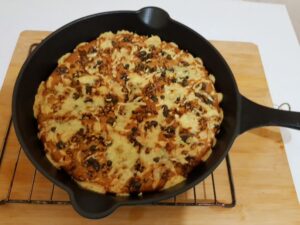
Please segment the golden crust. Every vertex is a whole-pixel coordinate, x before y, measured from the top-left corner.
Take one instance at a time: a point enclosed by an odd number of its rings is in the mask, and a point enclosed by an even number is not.
[[[126,31],[120,31],[115,34],[108,32],[102,34],[95,40],[89,43],[82,43],[76,47],[72,53],[68,53],[60,58],[57,67],[46,81],[41,83],[35,98],[34,109],[34,115],[38,121],[39,137],[44,144],[45,150],[51,163],[66,170],[82,187],[98,192],[124,194],[160,190],[170,187],[184,180],[192,169],[207,158],[216,141],[215,136],[218,131],[223,118],[223,113],[219,105],[223,95],[215,91],[214,84],[215,77],[207,72],[201,60],[193,57],[190,53],[180,50],[176,44],[164,42],[157,36],[142,36]]]

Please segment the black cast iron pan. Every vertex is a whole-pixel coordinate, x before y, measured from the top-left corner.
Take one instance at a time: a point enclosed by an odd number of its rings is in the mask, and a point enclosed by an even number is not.
[[[37,47],[24,64],[17,79],[14,89],[12,109],[15,130],[20,143],[26,154],[39,171],[56,184],[68,192],[73,206],[81,215],[90,218],[100,218],[112,213],[118,206],[145,204],[169,198],[178,194],[184,192],[203,180],[217,167],[227,154],[234,140],[238,135],[251,128],[262,126],[277,125],[291,128],[300,129],[300,113],[275,110],[257,104],[247,99],[239,93],[233,74],[225,61],[218,51],[203,37],[188,27],[170,18],[164,10],[154,7],[147,7],[137,11],[120,11],[101,13],[79,19],[64,26],[51,34]],[[218,140],[212,154],[206,162],[195,168],[184,182],[162,192],[147,193],[142,196],[119,197],[115,196],[98,194],[82,189],[63,171],[55,169],[48,161],[45,156],[42,144],[37,137],[37,123],[33,116],[33,102],[39,84],[49,76],[56,66],[57,59],[65,53],[73,50],[78,43],[95,39],[102,32],[111,31],[115,32],[124,29],[144,35],[159,35],[162,40],[176,42],[181,49],[186,49],[194,55],[202,58],[206,67],[210,73],[214,74],[216,78],[216,89],[224,95],[222,106],[224,113],[224,120],[221,126],[221,130],[217,138]]]

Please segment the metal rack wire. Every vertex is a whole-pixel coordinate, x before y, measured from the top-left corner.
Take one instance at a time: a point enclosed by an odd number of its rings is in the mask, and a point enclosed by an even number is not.
[[[222,181],[227,180],[226,184],[223,182],[219,183],[215,176],[214,171],[201,183],[189,190],[189,197],[183,198],[179,196],[175,196],[174,198],[164,201],[153,203],[153,205],[178,206],[217,206],[230,208],[235,206],[236,202],[235,192],[229,156],[227,154],[224,164],[225,164],[225,168],[222,174]],[[18,203],[35,204],[53,204],[66,205],[70,204],[70,200],[60,200],[54,199],[54,191],[56,187],[53,183],[50,189],[50,193],[48,197],[43,199],[34,199],[33,196],[34,188],[36,183],[38,171],[35,168],[31,179],[31,183],[27,184],[30,188],[27,194],[27,199],[14,197],[11,192],[16,185],[16,179],[17,169],[20,162],[20,156],[23,149],[19,146],[17,151],[15,151],[16,157],[15,161],[9,162],[14,164],[12,174],[8,182],[9,182],[7,190],[1,190],[1,179],[0,182],[0,190],[5,192],[0,199],[0,204]],[[11,154],[7,147],[8,140],[13,131],[12,126],[12,120],[11,117],[4,137],[0,153],[0,170],[3,163],[4,159],[7,154]],[[225,189],[230,190],[226,193],[222,193],[218,190],[218,186],[222,185],[222,190],[224,190],[224,185],[226,185]],[[29,50],[30,54],[38,44],[32,44]],[[222,199],[218,199],[221,194]],[[218,171],[217,167],[216,171]]]

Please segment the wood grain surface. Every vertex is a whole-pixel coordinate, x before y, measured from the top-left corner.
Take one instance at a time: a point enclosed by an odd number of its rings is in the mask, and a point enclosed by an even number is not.
[[[8,204],[0,205],[0,224],[44,224],[70,224],[74,225],[85,224],[152,224],[278,224],[300,224],[300,207],[297,200],[288,165],[281,137],[278,128],[269,127],[251,130],[238,137],[233,146],[230,153],[237,198],[237,204],[235,208],[209,207],[185,207],[151,206],[121,207],[111,215],[101,220],[90,220],[83,218],[76,213],[70,205],[50,205]],[[6,151],[0,167],[0,200],[6,198],[17,159],[19,164],[16,168],[15,181],[11,190],[11,198],[43,200],[51,195],[54,200],[67,200],[68,197],[65,192],[51,184],[48,180],[38,173],[22,152],[13,129],[12,129],[7,140]],[[241,93],[256,102],[268,106],[272,105],[258,50],[253,43],[211,41],[218,48],[229,64],[235,76]],[[39,42],[50,32],[32,31],[23,31],[20,36],[7,73],[0,95],[0,139],[2,143],[11,114],[11,99],[14,83],[21,66],[26,58],[30,44]],[[228,187],[225,162],[215,171],[218,198],[222,201],[228,201]],[[204,183],[197,186],[198,198],[210,199],[212,195],[211,182],[208,178]],[[192,200],[193,193],[189,191],[177,197],[187,201]],[[35,181],[32,185],[32,179],[35,174]]]

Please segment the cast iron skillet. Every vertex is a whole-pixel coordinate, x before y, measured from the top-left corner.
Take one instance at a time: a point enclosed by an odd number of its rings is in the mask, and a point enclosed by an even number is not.
[[[184,192],[203,180],[217,167],[227,154],[234,140],[238,135],[251,128],[262,126],[277,125],[291,128],[300,129],[300,113],[279,111],[259,105],[247,99],[239,93],[233,74],[225,61],[218,51],[203,37],[188,27],[170,18],[167,12],[159,8],[153,7],[147,7],[137,11],[119,11],[96,14],[79,19],[66,25],[49,35],[33,52],[23,65],[16,82],[13,95],[13,121],[17,136],[26,154],[39,171],[56,184],[68,192],[73,206],[82,216],[90,218],[100,218],[112,213],[118,206],[129,205],[146,204],[169,198],[178,194]],[[160,36],[162,40],[172,41],[178,44],[181,49],[186,49],[194,55],[202,58],[206,67],[216,78],[216,89],[224,95],[222,106],[225,115],[217,142],[212,154],[207,161],[193,170],[186,181],[162,192],[147,193],[142,196],[119,197],[94,193],[80,188],[65,172],[54,168],[48,161],[45,156],[42,143],[37,139],[37,123],[33,116],[33,102],[39,84],[49,76],[56,66],[57,59],[65,53],[73,50],[78,43],[95,39],[101,33],[107,31],[115,32],[123,29],[145,35],[155,34]]]

